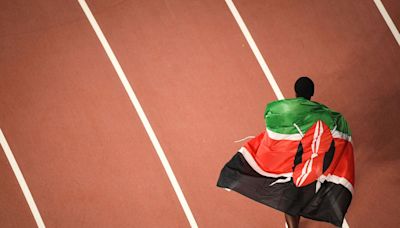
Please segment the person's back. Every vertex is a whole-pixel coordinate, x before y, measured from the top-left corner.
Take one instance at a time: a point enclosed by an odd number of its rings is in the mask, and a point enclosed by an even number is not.
[[[340,113],[332,111],[327,106],[310,100],[314,93],[314,83],[307,77],[301,77],[296,81],[295,86],[296,98],[281,100],[269,103],[264,114],[267,130],[270,135],[279,133],[281,142],[287,138],[296,139],[301,139],[300,145],[301,149],[297,148],[296,153],[292,162],[291,158],[294,151],[282,151],[281,155],[286,156],[291,163],[292,175],[292,180],[296,187],[304,187],[316,181],[316,191],[318,191],[324,178],[329,173],[333,171],[327,168],[337,166],[338,159],[334,160],[335,144],[334,137],[338,135],[345,136],[345,139],[350,141],[350,131],[346,122]],[[299,220],[299,216],[285,215],[289,227],[298,227]],[[259,159],[259,163],[264,162],[268,164],[271,159],[267,157],[263,159]],[[279,148],[279,143],[275,142],[273,146]],[[354,183],[354,175],[347,179],[349,179]],[[331,166],[332,162],[337,164]],[[289,148],[284,146],[281,148]]]
[[[221,173],[217,186],[231,189],[259,202],[284,212],[289,227],[298,227],[300,216],[322,221],[326,221],[338,226],[342,223],[344,216],[351,201],[354,182],[354,173],[353,156],[350,131],[346,122],[340,113],[332,111],[327,107],[319,103],[311,101],[314,91],[314,85],[310,78],[302,77],[295,82],[296,98],[280,100],[269,103],[264,114],[266,125],[266,130],[253,139],[247,142],[224,168]]]
[[[341,118],[340,113],[333,112],[324,105],[301,98],[288,99],[276,101],[268,104],[265,112],[266,130],[268,137],[265,137],[264,146],[259,148],[255,156],[256,160],[265,171],[277,173],[285,173],[292,172],[294,157],[298,149],[298,142],[302,140],[310,143],[310,136],[304,137],[309,130],[315,130],[320,122],[322,127],[317,128],[322,131],[318,145],[329,143],[328,141],[332,139],[330,132],[327,128],[337,130],[337,124]],[[302,145],[302,147],[310,145]],[[274,151],[274,153],[269,152]]]

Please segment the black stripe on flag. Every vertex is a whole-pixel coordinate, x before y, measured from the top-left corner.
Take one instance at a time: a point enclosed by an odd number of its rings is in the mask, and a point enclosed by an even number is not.
[[[325,182],[321,184],[321,188],[315,194],[316,186],[316,182],[303,187],[296,187],[292,181],[284,183],[277,183],[271,186],[268,186],[280,178],[265,177],[255,172],[247,162],[241,153],[238,152],[222,169],[217,184],[218,187],[230,189],[239,193],[258,202],[276,209],[291,215],[298,215],[315,220],[328,222],[336,226],[341,226],[345,215],[352,199],[352,194],[348,189],[341,185],[330,182]]]

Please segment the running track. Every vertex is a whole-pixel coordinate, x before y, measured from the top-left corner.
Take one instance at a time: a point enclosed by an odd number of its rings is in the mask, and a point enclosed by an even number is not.
[[[18,1],[0,2],[0,125],[47,227],[190,227],[189,223],[155,150],[112,64],[77,1]],[[113,50],[141,104],[167,157],[199,227],[285,227],[282,214],[234,193],[215,188],[220,169],[240,145],[232,141],[260,132],[264,128],[263,113],[266,103],[277,99],[224,0],[128,0],[124,1],[88,0],[88,4]],[[398,116],[400,95],[400,48],[372,0],[308,1],[234,0],[235,3],[285,97],[293,97],[292,84],[299,75],[310,75],[316,83],[315,99],[344,114],[353,130],[356,162],[356,189],[352,204],[346,217],[350,227],[397,227],[400,223],[398,212],[400,184],[397,173],[400,165],[399,142],[395,134],[400,128]],[[0,227],[35,227],[36,223],[3,150],[0,147]],[[382,0],[396,27],[400,28],[400,1]],[[301,227],[332,227],[327,224],[303,220]]]

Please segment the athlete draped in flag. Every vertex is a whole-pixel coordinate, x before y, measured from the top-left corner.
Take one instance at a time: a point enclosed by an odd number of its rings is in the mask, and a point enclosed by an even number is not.
[[[289,228],[295,228],[299,226],[300,216],[341,226],[351,201],[354,187],[354,164],[353,149],[350,130],[346,121],[340,113],[332,111],[327,107],[310,99],[314,94],[314,83],[307,77],[300,77],[295,84],[296,98],[275,101],[268,104],[264,116],[266,123],[266,130],[251,140],[244,144],[228,163],[222,169],[216,186],[235,191],[256,201],[284,212]]]

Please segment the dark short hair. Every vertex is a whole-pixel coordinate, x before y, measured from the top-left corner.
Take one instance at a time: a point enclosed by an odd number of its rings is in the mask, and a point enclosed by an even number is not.
[[[314,84],[312,80],[308,77],[305,76],[301,76],[295,83],[295,84],[294,88],[297,96],[306,98],[310,99],[314,94]]]

